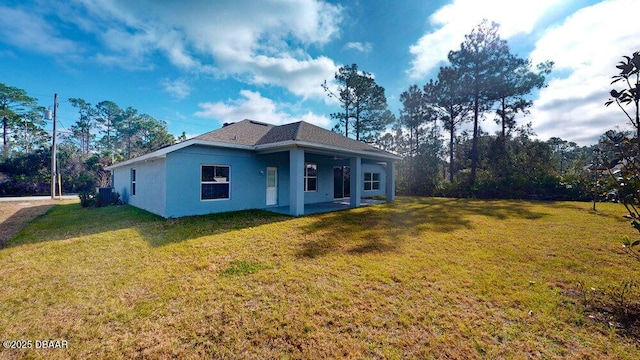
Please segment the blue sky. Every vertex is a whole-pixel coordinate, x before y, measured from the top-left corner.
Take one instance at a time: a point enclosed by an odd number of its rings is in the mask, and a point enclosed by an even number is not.
[[[338,110],[338,104],[325,95],[320,85],[325,80],[331,82],[336,69],[341,65],[355,63],[363,70],[373,73],[378,83],[385,88],[391,111],[397,114],[400,107],[398,96],[412,84],[423,85],[436,75],[449,50],[457,50],[466,35],[484,18],[501,23],[501,36],[508,40],[513,51],[536,62],[551,60],[557,64],[548,86],[534,95],[534,109],[521,122],[531,122],[540,139],[556,136],[584,145],[596,142],[599,135],[612,127],[629,127],[619,109],[603,107],[611,87],[609,83],[622,56],[640,50],[640,28],[636,25],[640,2],[633,0],[538,0],[344,1],[301,0],[297,1],[237,1],[74,0],[53,2],[44,0],[0,1],[0,82],[24,89],[46,106],[53,104],[53,93],[59,93],[59,120],[64,130],[76,121],[76,112],[66,100],[71,97],[80,97],[94,104],[103,100],[112,100],[122,107],[131,106],[167,123],[170,133],[194,136],[220,127],[222,123],[247,118],[277,124],[303,120],[328,128],[334,126],[328,114]],[[486,131],[496,130],[491,117],[481,124]]]

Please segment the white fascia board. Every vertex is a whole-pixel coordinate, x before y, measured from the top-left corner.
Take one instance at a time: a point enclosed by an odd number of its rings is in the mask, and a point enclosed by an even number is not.
[[[304,141],[294,141],[290,140],[288,141],[270,144],[259,145],[255,147],[255,151],[268,152],[271,150],[283,149],[293,147],[300,147],[328,151],[332,153],[336,153],[348,155],[356,155],[368,158],[371,158],[383,160],[401,160],[402,158],[396,155],[390,154],[382,154],[359,150],[354,150],[335,146]]]
[[[151,160],[166,157],[166,154],[173,152],[192,145],[200,145],[213,147],[230,148],[248,150],[254,150],[254,147],[249,145],[235,144],[219,142],[209,141],[198,139],[192,139],[163,148],[148,154],[147,154],[122,162],[105,167],[105,170],[111,170],[120,167]]]
[[[296,141],[288,140],[289,141],[285,141],[276,143],[257,145],[254,148],[255,151],[263,153],[267,153],[274,152],[295,147],[296,147]]]

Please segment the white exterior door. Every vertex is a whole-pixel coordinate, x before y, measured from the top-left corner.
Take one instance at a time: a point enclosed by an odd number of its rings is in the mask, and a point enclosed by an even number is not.
[[[277,167],[267,167],[267,174],[266,179],[267,177],[266,196],[266,206],[274,205],[278,205],[278,190],[277,186],[278,182],[277,175]]]

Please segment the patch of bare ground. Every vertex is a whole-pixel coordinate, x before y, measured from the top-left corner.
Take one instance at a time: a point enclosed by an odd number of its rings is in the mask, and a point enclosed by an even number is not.
[[[583,310],[584,316],[591,321],[607,328],[614,330],[620,336],[632,340],[640,345],[640,305],[637,293],[632,296],[628,296],[628,299],[620,298],[619,286],[611,286],[606,290],[602,290],[594,288],[585,288],[579,283],[576,287],[572,287],[564,291],[564,295],[568,297],[572,303],[579,305]]]
[[[0,247],[9,239],[15,235],[29,223],[33,219],[44,214],[56,204],[63,203],[68,203],[68,201],[50,200],[39,200],[35,201],[16,201],[0,202]]]

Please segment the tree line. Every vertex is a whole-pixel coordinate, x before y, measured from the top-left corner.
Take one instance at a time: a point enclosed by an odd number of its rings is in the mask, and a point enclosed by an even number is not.
[[[384,89],[376,83],[374,77],[354,64],[341,67],[335,74],[336,90],[330,89],[326,82],[322,85],[329,96],[338,100],[341,110],[330,115],[336,122],[335,131],[403,156],[397,167],[397,192],[409,195],[436,195],[460,197],[595,200],[605,198],[612,187],[611,179],[604,176],[603,150],[611,137],[626,138],[630,134],[617,130],[606,131],[597,144],[581,147],[574,143],[557,137],[544,141],[534,139],[535,134],[530,123],[517,123],[518,115],[527,115],[533,104],[529,95],[546,86],[546,78],[553,70],[553,61],[536,64],[511,52],[508,41],[499,38],[499,24],[485,20],[466,36],[458,49],[449,51],[447,63],[439,68],[437,75],[421,86],[414,84],[400,94],[401,108],[397,117],[388,110]],[[634,89],[623,91],[614,90],[607,105],[637,103],[639,98]],[[631,75],[638,75],[634,70],[634,61],[640,62],[640,56],[633,55],[617,66],[622,71],[613,81],[628,81]],[[482,121],[493,120],[500,128],[494,135],[482,130]],[[640,129],[637,105],[634,111],[625,112],[631,123]]]
[[[57,135],[58,169],[62,175],[63,192],[78,192],[87,191],[96,186],[108,185],[110,175],[103,170],[105,166],[151,152],[159,148],[185,139],[184,133],[177,138],[168,132],[166,123],[147,114],[142,114],[133,107],[122,108],[113,101],[101,101],[94,105],[81,98],[70,98],[67,100],[77,111],[77,119],[67,130],[60,131]],[[46,194],[50,191],[51,171],[50,165],[52,133],[45,128],[47,124],[44,114],[48,109],[39,105],[37,99],[28,95],[25,90],[0,83],[0,119],[2,119],[2,152],[0,156],[0,195]]]
[[[333,131],[393,152],[403,157],[397,166],[397,192],[409,195],[437,195],[461,197],[567,199],[585,200],[593,198],[597,187],[596,170],[601,157],[597,145],[583,147],[556,137],[546,141],[535,140],[531,123],[518,124],[516,120],[519,114],[527,114],[532,104],[529,96],[532,92],[545,86],[547,77],[553,68],[551,60],[536,64],[511,52],[508,42],[499,37],[499,25],[485,20],[469,33],[458,49],[449,51],[447,63],[440,67],[436,77],[421,85],[414,84],[400,94],[401,108],[397,117],[389,110],[384,88],[378,84],[372,74],[362,70],[355,64],[340,67],[334,77],[336,88],[321,84],[328,96],[337,100],[341,110],[329,115],[337,122]],[[112,101],[103,101],[93,105],[80,98],[68,98],[69,103],[77,109],[77,121],[61,136],[60,157],[65,191],[72,192],[107,181],[107,174],[101,170],[104,166],[150,152],[158,148],[185,139],[184,133],[177,138],[167,132],[166,124],[131,107],[122,108]],[[3,149],[0,167],[0,194],[46,192],[46,186],[39,186],[49,181],[50,134],[41,115],[45,109],[23,90],[0,84],[0,114],[3,126]],[[482,130],[482,121],[493,120],[500,127],[494,135]],[[616,99],[630,102],[633,94],[612,92]],[[612,132],[603,135],[604,142]]]
[[[530,60],[521,58],[511,52],[508,43],[499,36],[499,24],[485,20],[465,38],[459,49],[449,51],[448,64],[440,68],[436,79],[431,79],[421,88],[414,85],[401,94],[402,107],[396,128],[396,146],[402,150],[403,145],[408,146],[407,171],[410,182],[407,186],[410,193],[436,191],[438,184],[434,181],[427,187],[412,183],[428,174],[414,174],[423,171],[423,162],[435,163],[433,149],[438,147],[440,126],[448,138],[448,168],[443,171],[448,179],[447,189],[460,196],[499,197],[516,197],[533,196],[542,191],[549,192],[547,181],[553,183],[547,159],[552,154],[544,144],[531,140],[532,130],[529,124],[518,125],[515,120],[517,113],[527,113],[533,102],[525,97],[531,92],[544,86],[546,77],[551,71],[553,63],[549,61],[533,66]],[[483,133],[480,124],[482,120],[492,116],[501,129],[494,137]],[[471,124],[471,132],[457,133],[465,122]],[[401,138],[408,131],[408,141]]]
[[[448,53],[448,63],[440,68],[436,77],[422,86],[412,85],[400,95],[402,107],[397,118],[388,110],[383,88],[376,84],[372,74],[358,70],[357,64],[341,67],[335,75],[337,91],[330,90],[325,81],[323,87],[328,94],[339,101],[341,111],[330,115],[338,121],[334,130],[362,141],[374,143],[384,149],[401,155],[403,159],[398,166],[398,191],[404,194],[491,197],[534,197],[569,196],[559,177],[566,176],[572,165],[566,163],[569,150],[584,151],[557,137],[549,142],[532,140],[534,133],[530,124],[517,124],[517,114],[527,114],[533,102],[527,97],[535,90],[545,86],[547,76],[553,68],[553,62],[549,61],[534,65],[529,59],[522,58],[511,52],[508,42],[499,37],[499,24],[485,20],[469,33],[459,48]],[[495,135],[483,132],[481,122],[490,117],[501,127]],[[579,158],[591,162],[590,155]],[[461,131],[467,123],[470,130]],[[561,165],[553,166],[558,160]],[[391,125],[392,131],[385,131]]]

